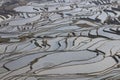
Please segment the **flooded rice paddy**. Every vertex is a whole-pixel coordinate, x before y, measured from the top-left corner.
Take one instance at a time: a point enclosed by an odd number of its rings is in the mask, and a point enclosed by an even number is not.
[[[22,0],[13,0],[5,1],[1,0],[0,3],[0,80],[120,80],[120,22],[120,0],[51,0],[47,1],[27,0],[26,1]]]

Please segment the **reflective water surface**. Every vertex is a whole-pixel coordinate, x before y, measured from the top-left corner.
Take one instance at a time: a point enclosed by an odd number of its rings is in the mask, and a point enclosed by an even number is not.
[[[120,0],[0,0],[0,80],[120,80],[120,40]]]

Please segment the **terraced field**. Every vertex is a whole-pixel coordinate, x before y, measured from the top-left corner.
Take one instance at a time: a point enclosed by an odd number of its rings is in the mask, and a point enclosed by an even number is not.
[[[44,1],[30,0],[23,1],[25,0],[15,0],[5,1],[1,0],[0,3],[0,80],[120,80],[120,22],[120,0],[54,0]]]

